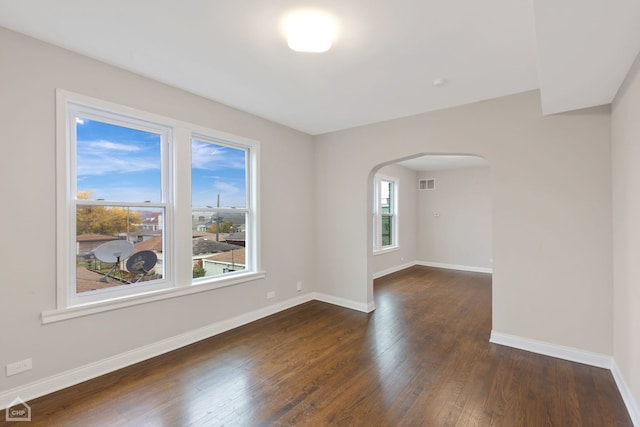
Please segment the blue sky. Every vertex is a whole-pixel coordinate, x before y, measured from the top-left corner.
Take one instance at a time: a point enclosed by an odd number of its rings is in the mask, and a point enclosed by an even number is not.
[[[77,190],[93,192],[91,198],[117,201],[138,202],[150,201],[157,202],[161,200],[161,135],[86,119],[76,119],[77,141]],[[192,201],[194,207],[216,206],[216,195],[220,194],[220,206],[242,207],[246,206],[246,185],[245,181],[246,151],[194,140],[192,144]]]
[[[246,207],[246,151],[195,140],[192,143],[192,206],[197,207],[216,206],[218,193],[220,195],[220,207]]]

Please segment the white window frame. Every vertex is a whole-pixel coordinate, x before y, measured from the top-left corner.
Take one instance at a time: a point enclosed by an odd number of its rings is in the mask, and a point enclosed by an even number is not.
[[[399,249],[399,215],[398,206],[399,184],[399,179],[395,177],[380,175],[375,175],[373,182],[373,250],[374,254],[380,254]],[[380,187],[382,181],[388,182],[392,182],[392,193],[391,214],[382,214]],[[382,216],[390,216],[392,229],[390,245],[382,245]]]
[[[247,151],[246,162],[246,166],[245,187],[247,192],[246,203],[247,207],[221,207],[209,208],[197,206],[191,206],[191,211],[196,208],[200,211],[217,212],[218,214],[242,212],[246,214],[245,245],[245,261],[248,269],[234,272],[226,273],[222,275],[192,279],[193,285],[226,280],[236,275],[241,276],[252,270],[252,266],[258,265],[258,252],[253,247],[257,241],[257,223],[253,220],[257,214],[257,209],[253,207],[257,205],[257,194],[256,190],[258,183],[256,171],[257,161],[257,151],[253,143],[244,143],[240,141],[230,141],[228,138],[224,139],[215,136],[210,133],[206,133],[192,132],[190,140],[190,148],[192,139],[193,140],[225,146],[238,149],[243,149]],[[188,175],[191,176],[191,170]],[[191,190],[189,194],[191,197]]]
[[[252,140],[74,93],[59,89],[56,92],[56,194],[57,233],[56,308],[42,313],[42,322],[47,323],[143,303],[200,292],[260,279],[266,276],[260,265],[259,212],[258,200],[259,184],[259,161],[260,143]],[[162,131],[162,168],[162,201],[155,203],[144,203],[144,207],[160,207],[165,209],[165,226],[164,275],[162,279],[120,289],[111,288],[76,294],[75,261],[76,252],[75,231],[76,193],[75,170],[75,115],[78,111],[84,117],[123,126],[156,132]],[[192,282],[191,183],[191,140],[203,137],[248,151],[247,170],[247,270]],[[91,201],[97,205],[122,205],[127,203],[103,201]],[[128,205],[137,207],[143,204],[135,202]]]

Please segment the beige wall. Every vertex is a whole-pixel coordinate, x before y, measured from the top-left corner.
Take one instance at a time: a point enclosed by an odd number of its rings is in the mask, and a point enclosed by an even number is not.
[[[336,228],[329,234],[318,228],[316,233],[317,265],[349,265],[348,269],[316,269],[318,291],[363,303],[373,302],[372,281],[371,220],[369,216],[371,171],[376,165],[421,154],[476,154],[487,158],[491,168],[491,191],[493,206],[493,329],[498,332],[604,354],[612,354],[611,223],[610,109],[605,107],[545,117],[541,115],[540,94],[536,91],[464,106],[361,127],[315,137],[316,205]],[[341,244],[335,246],[335,236],[340,236]],[[337,206],[344,209],[321,209]]]
[[[489,167],[467,168],[421,172],[417,175],[419,179],[435,179],[436,186],[434,190],[418,191],[417,251],[417,260],[423,262],[486,269],[491,268],[491,187]]]
[[[0,366],[33,357],[33,370],[10,377],[0,374],[0,391],[12,388],[115,355],[297,296],[296,283],[302,280],[305,293],[312,289],[314,280],[312,232],[315,214],[311,192],[313,177],[312,138],[299,132],[61,49],[34,40],[0,28],[0,114],[3,152],[0,158],[3,208],[0,212],[2,277],[0,284]],[[55,309],[56,227],[54,93],[56,87],[261,141],[262,258],[266,279],[216,290],[44,325],[40,321],[41,311]],[[276,291],[276,300],[266,300],[266,291]]]
[[[400,165],[392,164],[379,169],[378,173],[385,176],[398,178],[398,235],[399,248],[390,252],[384,252],[375,254],[372,259],[373,265],[373,273],[379,275],[382,273],[397,270],[399,267],[408,265],[416,260],[416,242],[417,188],[417,175],[416,171],[411,170]]]
[[[614,317],[614,358],[632,394],[636,398],[635,405],[636,417],[640,416],[640,357],[640,60],[637,59],[613,104],[612,116],[613,212]]]

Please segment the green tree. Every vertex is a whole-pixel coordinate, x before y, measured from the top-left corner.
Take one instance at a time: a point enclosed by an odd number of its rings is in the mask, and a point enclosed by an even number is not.
[[[138,226],[132,225],[141,223],[141,212],[133,211],[127,208],[102,206],[78,206],[76,214],[76,234],[94,234],[111,235],[125,232],[138,231]],[[78,200],[88,200],[92,192],[83,191],[78,191]]]
[[[233,231],[233,227],[234,225],[232,220],[228,220],[220,223],[220,232],[223,233],[229,233]],[[210,227],[208,227],[207,231],[211,233],[215,233],[217,229],[217,224],[213,223]]]
[[[200,259],[194,263],[192,273],[192,277],[195,278],[204,277],[206,273],[206,271],[203,266],[203,261]]]

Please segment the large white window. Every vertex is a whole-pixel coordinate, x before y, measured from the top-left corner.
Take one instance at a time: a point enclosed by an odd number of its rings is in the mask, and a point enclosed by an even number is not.
[[[373,209],[374,215],[374,238],[373,236],[374,251],[381,251],[387,249],[396,248],[398,245],[398,236],[397,189],[398,188],[397,179],[393,178],[376,175],[374,179],[374,205]]]
[[[258,260],[257,173],[259,147],[256,142],[60,90],[57,94],[57,194],[58,240],[57,309],[43,313],[43,321],[55,321],[81,314],[221,287],[261,277]]]

